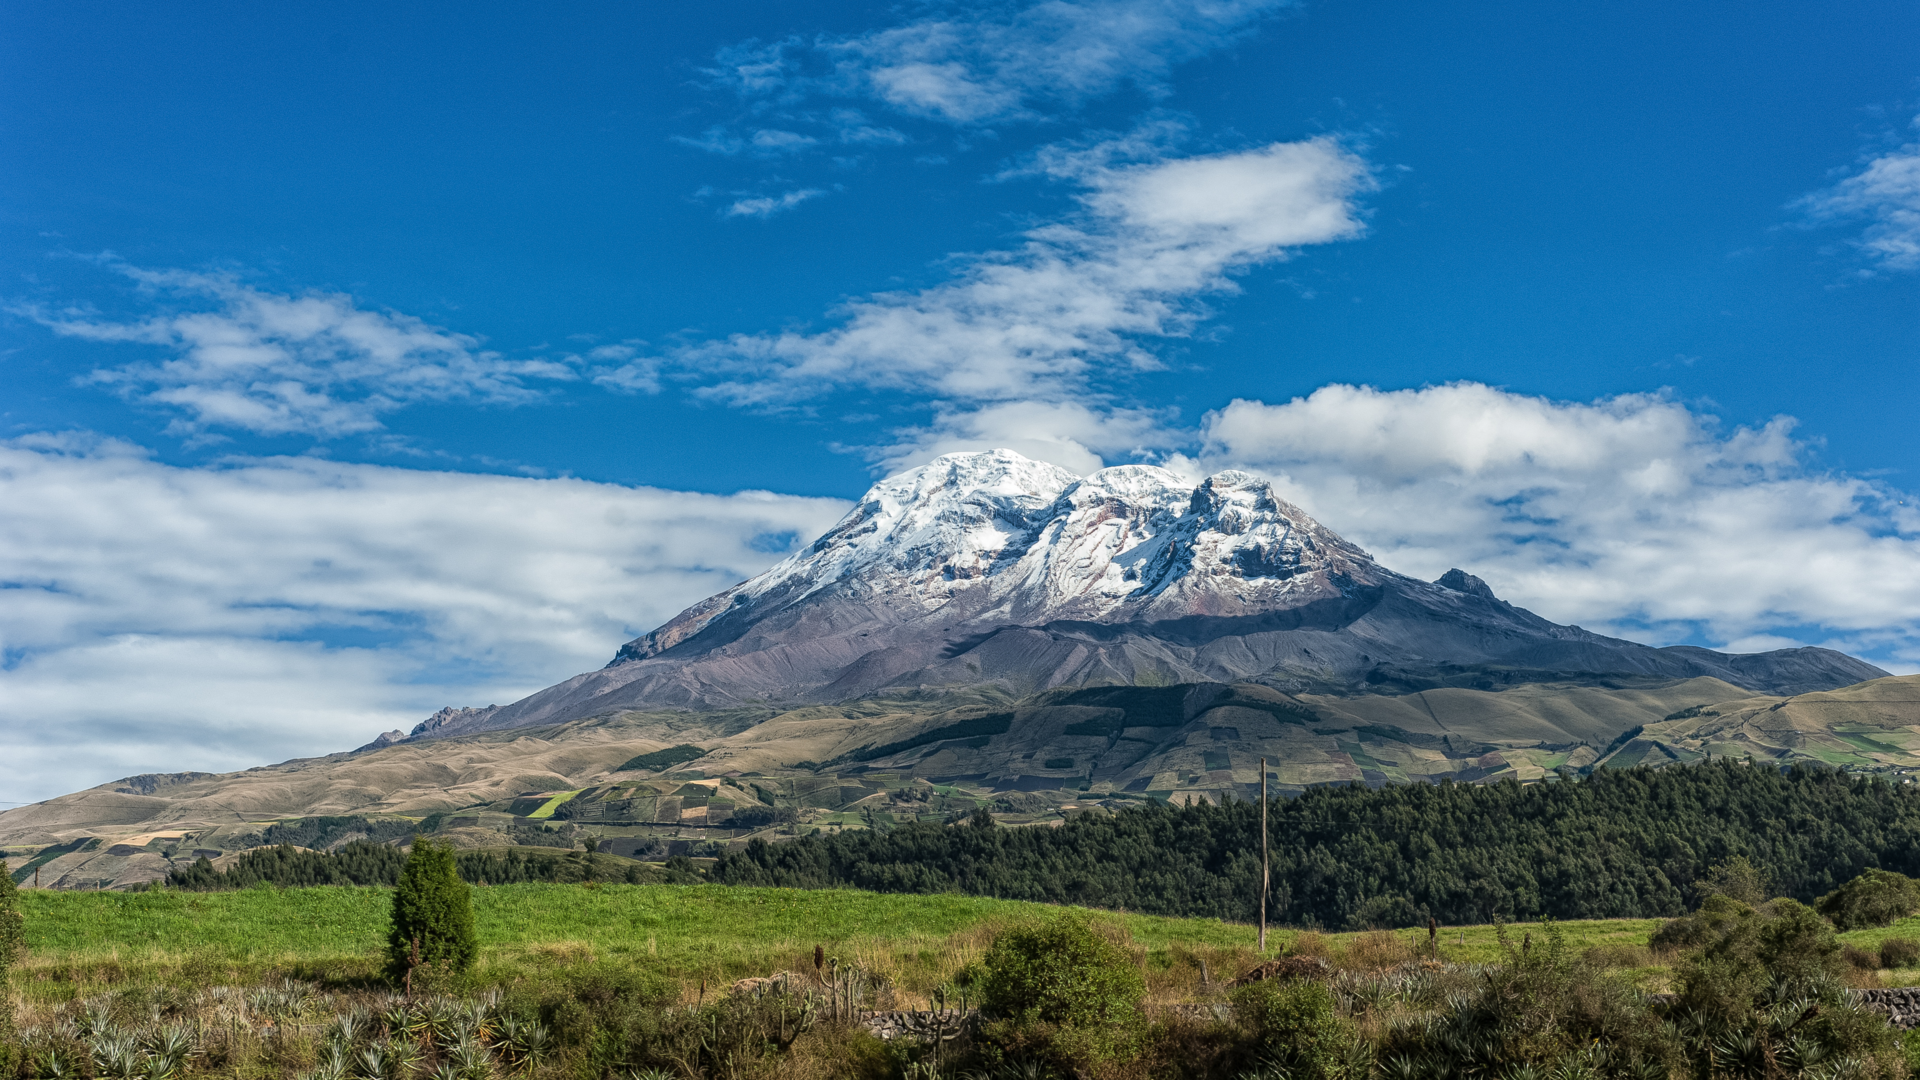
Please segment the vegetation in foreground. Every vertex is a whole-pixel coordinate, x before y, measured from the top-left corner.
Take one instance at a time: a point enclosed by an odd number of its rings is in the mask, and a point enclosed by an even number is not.
[[[1770,894],[1766,872],[1741,858],[1711,867],[1697,883],[1698,908],[1679,919],[1633,925],[1497,924],[1475,935],[1481,955],[1468,957],[1465,932],[1285,933],[1282,959],[1255,967],[1247,927],[956,897],[602,884],[469,887],[450,848],[423,839],[410,850],[395,888],[250,889],[223,893],[0,893],[0,930],[17,927],[29,952],[8,974],[0,1031],[0,1077],[304,1077],[310,1080],[783,1077],[1308,1080],[1639,1080],[1905,1078],[1920,1048],[1850,998],[1845,988],[1920,962],[1920,941],[1897,933],[1920,906],[1920,885],[1898,874],[1874,869],[1821,896],[1816,907]],[[879,1042],[863,1025],[870,1010],[933,1006],[951,1040]],[[595,934],[608,955],[556,931]],[[18,955],[0,932],[0,967]],[[1876,952],[1856,943],[1883,929]]]
[[[246,984],[217,965],[142,969],[136,955],[141,936],[160,934],[164,900],[286,917],[309,894],[351,895],[393,915],[402,907],[388,890],[256,890],[211,896],[85,894],[65,896],[69,920],[100,910],[106,946],[83,963],[80,927],[36,927],[47,910],[27,899],[30,953],[12,981],[23,1012],[7,1075],[124,1077],[491,1078],[891,1078],[1036,1077],[1345,1080],[1463,1077],[1524,1078],[1904,1077],[1909,1065],[1899,1034],[1845,998],[1850,958],[1829,924],[1810,908],[1785,899],[1754,904],[1716,893],[1693,915],[1666,925],[1673,1000],[1649,998],[1634,981],[1653,923],[1600,930],[1640,943],[1583,948],[1595,925],[1488,927],[1491,961],[1465,961],[1437,935],[1286,933],[1287,960],[1268,978],[1230,987],[1225,976],[1252,964],[1243,939],[1204,943],[1247,928],[1110,916],[962,898],[902,898],[853,893],[798,895],[714,887],[524,886],[474,891],[478,963],[413,964],[397,985],[381,974],[391,925],[370,917],[359,956],[287,958]],[[679,903],[677,924],[656,926],[649,951],[600,956],[578,945],[540,948],[546,927],[490,919],[489,901],[510,892],[542,893],[551,922],[606,925],[567,902],[662,893]],[[697,948],[657,946],[676,931],[713,947],[731,930],[762,946],[794,931],[849,929],[812,901],[843,901],[890,934],[761,957],[757,973],[787,972],[771,983],[680,982],[715,961]],[[992,1017],[941,1047],[877,1041],[856,1022],[865,1008],[984,1005]],[[449,878],[430,854],[417,869],[429,899]],[[782,900],[798,901],[797,921],[752,918]],[[1217,1009],[1169,1010],[1170,997]],[[534,947],[504,963],[509,940]],[[457,926],[457,910],[424,919]],[[929,933],[953,926],[940,950]]]

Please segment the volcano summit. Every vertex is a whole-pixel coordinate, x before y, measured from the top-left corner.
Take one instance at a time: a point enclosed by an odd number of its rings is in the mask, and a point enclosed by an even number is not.
[[[1887,675],[1864,661],[1815,647],[1736,656],[1693,647],[1655,648],[1551,622],[1500,600],[1480,579],[1456,569],[1429,583],[1395,573],[1276,495],[1270,483],[1240,471],[1220,472],[1193,486],[1166,469],[1136,465],[1107,468],[1084,478],[1006,450],[948,455],[880,482],[835,527],[804,550],[749,581],[701,602],[622,648],[610,664],[504,707],[444,711],[411,733],[430,738],[553,723],[638,709],[712,709],[750,704],[783,707],[987,687],[1015,697],[1060,687],[1255,682],[1286,693],[1393,694],[1450,686],[1487,690],[1541,682],[1605,685],[1712,677],[1758,693],[1795,694],[1831,689]]]

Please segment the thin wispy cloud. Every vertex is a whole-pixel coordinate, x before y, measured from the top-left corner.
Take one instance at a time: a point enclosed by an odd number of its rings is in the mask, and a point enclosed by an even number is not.
[[[1041,158],[1036,168],[1081,186],[1081,213],[1028,231],[1020,247],[961,259],[951,280],[921,291],[876,294],[849,302],[837,313],[838,326],[816,333],[743,334],[680,348],[665,360],[707,382],[695,393],[736,405],[771,406],[801,401],[849,387],[921,396],[942,416],[935,428],[910,434],[910,445],[943,445],[967,423],[966,410],[999,403],[1079,397],[1104,409],[1105,388],[1113,378],[1161,367],[1151,343],[1186,336],[1209,314],[1204,297],[1235,292],[1234,271],[1287,257],[1296,248],[1356,237],[1364,230],[1358,198],[1374,186],[1367,163],[1334,139],[1324,138],[1221,154],[1141,161],[1126,159],[1140,147],[1103,144]],[[634,365],[648,379],[654,359]],[[600,375],[617,382],[621,368]]]
[[[1920,142],[1912,142],[1869,159],[1858,169],[1830,187],[1804,197],[1795,204],[1814,221],[1824,223],[1864,223],[1864,228],[1855,243],[1872,264],[1881,269],[1900,271],[1920,270]],[[1913,125],[1920,128],[1920,118]]]
[[[820,189],[799,189],[776,196],[763,196],[740,199],[731,204],[724,212],[724,216],[766,218],[795,208],[826,193]]]
[[[233,769],[294,756],[348,750],[385,729],[411,726],[442,705],[505,702],[608,660],[620,643],[780,559],[795,539],[817,536],[847,509],[844,501],[752,492],[712,495],[561,479],[540,480],[280,458],[198,468],[164,466],[126,442],[65,434],[0,441],[0,577],[8,601],[0,606],[0,716],[0,799],[37,799],[138,772]]]
[[[114,389],[129,399],[183,413],[170,430],[191,435],[222,428],[271,435],[297,434],[325,438],[380,430],[382,415],[416,402],[449,401],[513,405],[541,397],[533,382],[577,379],[570,367],[548,360],[512,360],[483,348],[477,339],[397,312],[367,310],[345,294],[314,291],[298,295],[272,293],[249,286],[232,275],[175,270],[152,270],[110,263],[110,267],[132,279],[160,312],[132,321],[117,321],[87,311],[14,304],[10,310],[31,318],[61,336],[102,343],[145,346],[163,353],[163,358],[94,369],[84,381]]]
[[[963,127],[1032,120],[1077,107],[1128,84],[1157,97],[1174,66],[1230,43],[1264,17],[1288,5],[1277,0],[1047,0],[1041,3],[936,5],[930,13],[901,24],[854,35],[828,35],[739,44],[720,51],[707,74],[754,109],[795,108],[819,99],[861,100],[912,117]]]

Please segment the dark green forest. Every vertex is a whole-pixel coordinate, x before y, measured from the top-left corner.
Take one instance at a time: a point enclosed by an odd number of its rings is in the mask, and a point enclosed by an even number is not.
[[[1720,762],[1694,767],[1597,771],[1588,778],[1522,786],[1518,782],[1321,788],[1270,804],[1273,884],[1268,911],[1275,921],[1325,929],[1473,923],[1544,916],[1560,919],[1675,916],[1689,910],[1694,881],[1715,864],[1743,855],[1767,874],[1775,894],[1810,901],[1870,868],[1920,873],[1920,795],[1910,786],[1818,768],[1772,769]],[[720,858],[709,876],[727,884],[859,888],[884,892],[955,892],[1170,915],[1198,915],[1248,922],[1258,914],[1259,804],[1230,802],[1179,808],[1154,803],[1107,814],[1085,813],[1056,828],[1010,828],[971,821],[808,836],[787,844],[754,843]]]
[[[218,872],[204,857],[189,867],[171,872],[166,882],[171,887],[194,891],[215,891],[265,885],[284,887],[331,885],[395,886],[407,861],[407,852],[397,847],[365,841],[352,841],[333,852],[306,851],[287,845],[257,848],[241,855],[230,868]],[[670,860],[665,871],[655,871],[635,862],[577,851],[525,850],[515,848],[500,852],[462,852],[456,858],[458,873],[469,883],[488,885],[552,882],[604,881],[634,883],[699,880],[689,859]]]

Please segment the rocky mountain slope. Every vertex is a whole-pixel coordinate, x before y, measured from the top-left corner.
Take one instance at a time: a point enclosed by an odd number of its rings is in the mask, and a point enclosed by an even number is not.
[[[1002,450],[946,456],[878,483],[843,520],[809,547],[753,579],[708,599],[622,648],[607,669],[581,675],[509,706],[445,711],[411,733],[430,738],[551,723],[633,709],[827,703],[874,695],[989,687],[1017,696],[1061,686],[1260,681],[1282,691],[1345,694],[1627,677],[1668,681],[1709,676],[1753,692],[1787,694],[1834,688],[1888,674],[1842,653],[1810,648],[1737,656],[1684,647],[1658,649],[1553,623],[1497,599],[1482,581],[1456,569],[1432,584],[1398,575],[1276,495],[1270,484],[1246,473],[1222,472],[1194,485],[1161,468],[1121,465],[1085,477]]]

